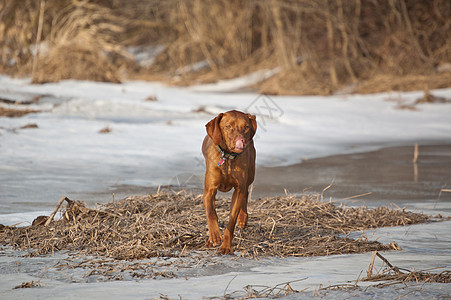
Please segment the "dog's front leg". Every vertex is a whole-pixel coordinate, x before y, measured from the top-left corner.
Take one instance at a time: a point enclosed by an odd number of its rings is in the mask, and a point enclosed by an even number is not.
[[[209,239],[206,244],[207,247],[215,246],[220,244],[221,240],[221,235],[218,223],[218,219],[215,207],[215,198],[217,190],[215,188],[211,188],[206,185],[203,196],[203,200],[204,208],[206,213],[207,221],[209,232]]]
[[[229,221],[227,227],[224,232],[224,239],[218,252],[222,254],[233,254],[231,246],[232,241],[235,227],[237,222],[238,216],[242,210],[243,206],[247,201],[248,193],[247,189],[238,187],[235,190],[232,197],[231,212],[230,210]]]
[[[238,223],[239,228],[243,229],[246,227],[248,220],[247,206],[248,204],[248,195],[244,198],[244,200],[241,204],[240,212],[239,212],[237,224]],[[248,190],[247,188],[246,190]],[[248,194],[248,192],[246,193]]]

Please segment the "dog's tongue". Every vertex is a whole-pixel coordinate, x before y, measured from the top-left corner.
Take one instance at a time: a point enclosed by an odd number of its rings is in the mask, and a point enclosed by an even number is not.
[[[235,148],[238,149],[243,150],[244,148],[243,140],[241,139],[237,139],[236,141]]]

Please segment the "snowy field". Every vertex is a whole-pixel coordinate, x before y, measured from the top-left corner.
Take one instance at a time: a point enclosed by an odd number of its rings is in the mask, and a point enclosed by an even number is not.
[[[0,118],[0,214],[7,214],[51,210],[62,195],[72,198],[122,185],[154,186],[177,184],[178,175],[189,174],[203,178],[204,164],[200,149],[205,133],[204,125],[218,113],[233,109],[243,110],[257,115],[258,129],[255,141],[257,152],[257,166],[276,166],[293,164],[308,159],[338,154],[374,150],[385,146],[412,145],[416,143],[451,143],[451,105],[439,103],[416,105],[414,110],[398,108],[413,103],[423,95],[423,91],[406,93],[387,93],[371,95],[345,95],[325,97],[311,96],[297,97],[265,96],[249,93],[218,93],[222,85],[230,90],[230,84],[223,82],[211,87],[216,92],[198,91],[199,87],[188,88],[168,87],[158,83],[130,82],[119,84],[89,82],[72,80],[33,86],[28,80],[0,76],[0,97],[27,102],[40,95],[38,103],[27,105],[1,105],[42,110],[41,113],[26,115],[20,118]],[[451,89],[433,91],[433,95],[451,98]],[[28,124],[36,124],[39,128],[19,129]],[[96,200],[105,202],[112,199],[112,194]],[[8,223],[8,216],[0,216],[0,223]],[[112,131],[104,135],[98,132],[107,127]]]
[[[257,115],[258,129],[255,139],[258,166],[286,166],[309,159],[347,153],[363,152],[390,146],[422,144],[451,144],[451,103],[418,104],[412,109],[400,108],[411,105],[424,95],[422,91],[405,93],[385,93],[370,95],[302,96],[269,96],[229,91],[244,86],[243,81],[223,82],[212,86],[187,88],[169,87],[159,83],[129,82],[121,84],[99,83],[71,80],[34,86],[27,80],[0,76],[0,99],[18,100],[18,104],[0,103],[3,107],[38,109],[43,112],[16,118],[0,117],[0,224],[9,225],[19,223],[26,225],[37,215],[48,214],[62,195],[90,203],[110,201],[113,195],[80,199],[80,195],[94,195],[122,185],[149,187],[172,184],[182,174],[203,177],[204,167],[200,147],[205,134],[205,124],[219,113],[233,109],[246,111]],[[223,296],[226,288],[228,292],[239,290],[249,284],[261,284],[271,286],[283,282],[308,278],[292,285],[299,290],[309,287],[308,296],[321,284],[326,285],[355,280],[368,265],[371,257],[370,253],[364,254],[301,259],[267,259],[260,262],[242,260],[232,257],[215,258],[218,264],[235,266],[205,275],[185,278],[118,282],[71,283],[68,279],[42,278],[42,288],[13,290],[13,286],[27,281],[39,279],[40,270],[50,266],[54,258],[25,259],[5,250],[0,250],[0,291],[5,299],[34,298],[93,298],[104,299],[119,298],[146,299],[158,297],[162,294],[175,298],[197,299],[203,297]],[[451,238],[448,222],[433,224],[418,225],[407,228],[390,228],[377,230],[375,234],[381,242],[400,241],[404,250],[384,255],[394,264],[424,268],[443,266],[449,269],[451,265]],[[431,285],[418,294],[419,286],[401,292],[426,299],[450,294],[449,285]],[[394,290],[370,289],[369,294],[358,292],[357,297],[369,296],[378,299],[398,297]],[[451,99],[451,89],[430,91],[433,95]],[[351,296],[345,292],[330,292],[329,297],[338,299]],[[37,128],[21,129],[28,124],[36,124]],[[36,97],[40,99],[32,104],[24,104]],[[110,133],[99,133],[109,127]]]

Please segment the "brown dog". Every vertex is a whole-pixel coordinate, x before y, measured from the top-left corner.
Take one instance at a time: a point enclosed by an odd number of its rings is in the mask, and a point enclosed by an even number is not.
[[[255,170],[255,160],[256,154],[252,139],[257,129],[256,117],[252,115],[233,110],[225,113],[221,113],[216,117],[206,124],[207,135],[203,142],[202,151],[206,161],[206,169],[203,202],[206,213],[209,232],[209,239],[206,245],[209,247],[218,245],[221,241],[221,236],[215,206],[215,196],[218,190],[222,192],[227,192],[234,188],[231,205],[228,225],[224,232],[224,238],[219,250],[220,254],[233,254],[231,244],[236,223],[242,228],[246,226],[248,217],[247,210],[249,187],[254,180]]]

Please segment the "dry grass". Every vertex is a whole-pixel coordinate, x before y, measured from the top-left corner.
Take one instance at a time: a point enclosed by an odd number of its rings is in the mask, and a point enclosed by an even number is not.
[[[306,278],[288,282],[281,283],[276,285],[272,287],[261,285],[248,285],[243,288],[243,291],[235,291],[231,293],[224,294],[224,296],[220,297],[210,297],[209,300],[218,299],[253,299],[257,298],[261,299],[266,298],[272,298],[270,299],[285,297],[289,295],[298,294],[300,292],[292,288],[291,284],[308,279]]]
[[[123,32],[125,18],[118,18],[113,12],[113,8],[100,1],[71,1],[67,0],[59,1],[46,0],[36,1],[28,0],[24,2],[12,0],[0,2],[0,45],[2,54],[0,60],[4,72],[12,74],[27,75],[31,74],[33,82],[38,83],[61,80],[69,78],[119,82],[119,69],[111,58],[116,55],[126,55],[122,46],[118,44],[117,36]]]
[[[417,283],[421,282],[434,283],[451,283],[451,271],[443,271],[439,273],[434,273],[423,271],[414,271],[404,270],[402,271],[398,269],[396,272],[391,270],[386,273],[377,275],[367,278],[362,279],[362,281],[391,281],[390,283],[386,283],[381,285],[391,285],[395,282],[404,284],[405,282],[414,281]]]
[[[111,82],[120,83],[120,77],[118,69],[108,60],[104,54],[100,53],[94,48],[74,47],[74,45],[62,45],[53,47],[48,54],[41,58],[37,63],[37,70],[32,77],[32,83],[38,83],[53,82],[66,79],[88,80],[104,82]],[[61,63],[63,62],[71,62],[69,63]]]
[[[63,250],[89,255],[125,260],[139,259],[162,256],[168,257],[184,255],[194,250],[205,251],[204,245],[208,236],[201,196],[195,196],[182,192],[176,194],[167,193],[127,198],[117,202],[111,202],[98,209],[88,209],[82,203],[66,199],[67,204],[60,220],[52,221],[46,217],[37,218],[33,225],[25,227],[3,227],[0,231],[0,244],[13,246],[17,249],[29,249],[32,256],[43,255]],[[352,239],[346,236],[352,231],[363,230],[380,227],[403,225],[427,222],[429,218],[425,215],[408,212],[400,209],[394,210],[382,207],[376,209],[339,207],[332,203],[320,201],[318,195],[297,198],[289,196],[254,200],[250,202],[250,216],[248,228],[236,234],[233,247],[235,251],[246,257],[275,256],[311,256],[366,252],[376,250],[387,250],[395,247],[368,240],[364,233],[359,239]],[[225,199],[220,199],[216,202],[221,227],[227,219],[229,202]],[[48,226],[43,225],[47,221]]]
[[[434,273],[423,271],[407,270],[394,266],[384,257],[376,251],[374,250],[372,260],[370,264],[367,276],[360,281],[369,281],[373,282],[384,281],[386,282],[378,285],[380,287],[389,285],[398,284],[404,284],[410,281],[414,281],[417,283],[421,282],[426,283],[451,283],[451,271],[443,271],[439,273]],[[372,272],[375,268],[374,263],[376,257],[380,258],[384,264],[377,273],[373,275]]]
[[[23,283],[14,287],[13,289],[32,288],[39,287],[41,286],[40,281],[41,280],[36,281],[32,281],[34,280],[27,282],[23,282]]]
[[[391,75],[377,75],[370,79],[360,82],[352,92],[359,93],[377,93],[389,90],[390,91],[406,91],[425,90],[442,88],[446,88],[450,86],[451,78],[451,72],[438,73],[434,73],[426,75],[407,75],[403,76]]]
[[[0,116],[9,117],[21,117],[27,114],[31,113],[35,113],[40,112],[39,110],[25,109],[17,109],[5,107],[1,107],[0,105]]]
[[[213,81],[222,78],[230,78],[259,69],[280,67],[283,72],[257,88],[263,92],[275,94],[331,94],[349,85],[357,85],[357,92],[405,89],[417,85],[433,88],[449,86],[449,71],[439,72],[441,66],[451,63],[451,4],[448,0],[418,1],[407,0],[373,1],[351,0],[347,1],[314,0],[246,1],[206,0],[185,1],[179,0],[159,1],[45,0],[9,0],[0,3],[0,69],[11,74],[31,74],[36,83],[69,78],[118,81],[124,72],[134,78],[168,78],[171,82],[178,70],[182,70],[177,82],[183,84]],[[165,48],[151,67],[141,67],[134,63],[125,49],[129,46],[141,46],[162,44]],[[182,68],[204,60],[208,64],[205,69],[194,71]],[[41,43],[49,49],[37,51],[34,45]],[[392,78],[399,79],[397,83],[392,83]]]

